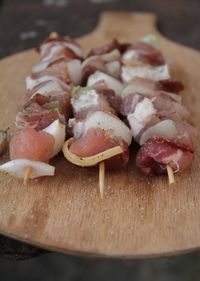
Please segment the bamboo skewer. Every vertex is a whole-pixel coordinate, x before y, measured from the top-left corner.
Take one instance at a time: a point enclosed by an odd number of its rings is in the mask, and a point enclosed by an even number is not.
[[[56,32],[51,32],[49,36],[49,38],[53,39],[57,39],[58,37],[58,33]]]
[[[30,167],[26,167],[24,174],[24,182],[23,180],[24,186],[26,186],[30,178],[31,172],[32,172],[32,168]]]
[[[167,165],[167,172],[168,176],[169,184],[170,185],[176,182],[175,181],[175,180],[173,171],[170,165]]]
[[[103,197],[104,192],[105,180],[105,162],[100,162],[99,165],[99,185],[100,195],[102,199]]]

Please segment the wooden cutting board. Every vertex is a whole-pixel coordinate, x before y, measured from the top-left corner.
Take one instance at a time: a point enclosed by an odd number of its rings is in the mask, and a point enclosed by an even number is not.
[[[183,173],[176,175],[176,184],[169,186],[167,176],[151,177],[145,177],[135,166],[135,152],[133,150],[129,165],[124,169],[106,173],[106,187],[104,199],[100,199],[98,188],[98,172],[95,168],[90,169],[77,167],[67,162],[61,154],[50,162],[56,167],[56,175],[52,178],[44,178],[30,182],[28,186],[24,187],[22,182],[6,175],[0,174],[0,233],[51,250],[101,256],[124,257],[144,257],[165,255],[188,251],[200,247],[200,176],[199,172],[200,160],[200,150],[198,146],[195,158],[190,169]],[[155,26],[155,15],[142,13],[109,12],[102,15],[98,25],[93,32],[77,39],[86,50],[104,44],[114,37],[122,41],[134,41],[149,33],[159,35],[161,48],[168,59],[173,76],[184,81],[186,89],[183,93],[183,101],[192,113],[192,119],[196,127],[200,129],[200,81],[199,77],[200,61],[200,54],[196,51],[172,42],[158,33]],[[3,59],[0,63],[0,127],[5,128],[14,123],[15,115],[19,111],[25,90],[24,79],[30,73],[32,65],[38,62],[38,56],[32,49]],[[7,154],[0,161],[5,162],[8,158]]]

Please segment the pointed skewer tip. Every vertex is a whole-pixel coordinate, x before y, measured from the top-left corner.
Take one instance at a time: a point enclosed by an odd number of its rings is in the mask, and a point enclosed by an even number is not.
[[[24,174],[24,182],[23,180],[24,186],[26,186],[30,178],[31,173],[32,171],[31,167],[26,167]]]
[[[174,173],[173,170],[170,165],[167,165],[167,172],[168,176],[169,184],[170,185],[175,183]]]

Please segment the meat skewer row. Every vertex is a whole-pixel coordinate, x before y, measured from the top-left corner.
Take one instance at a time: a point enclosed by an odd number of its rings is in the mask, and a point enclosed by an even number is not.
[[[70,105],[70,96],[69,91],[74,84],[79,83],[80,76],[75,78],[75,73],[81,73],[82,50],[73,40],[61,38],[54,34],[39,46],[39,51],[41,60],[39,64],[33,67],[33,74],[26,79],[27,90],[22,111],[17,114],[16,119],[16,127],[15,132],[10,141],[10,153],[11,161],[0,166],[0,170],[9,173],[14,176],[20,178],[24,178],[24,184],[30,178],[35,178],[47,175],[51,176],[54,175],[54,167],[48,164],[49,160],[59,153],[65,140],[66,128],[66,123],[70,115],[71,106]],[[76,69],[79,64],[79,70]]]
[[[98,48],[95,48],[90,51],[85,59],[82,64],[82,74],[81,83],[84,87],[87,83],[87,79],[88,81],[89,76],[97,71],[99,71],[107,74],[118,79],[120,78],[121,68],[121,46],[119,42],[115,39],[110,42],[110,43]]]
[[[122,51],[122,55],[121,59],[122,63],[121,72],[121,78],[123,82],[127,83],[133,79],[133,78],[138,77],[145,78],[158,81],[161,80],[165,80],[170,79],[169,68],[164,57],[162,53],[158,48],[158,44],[156,36],[146,36],[140,41],[136,43],[132,44],[124,44]],[[157,46],[154,45],[156,40]],[[152,43],[153,40],[153,45]]]
[[[112,106],[119,114],[119,105],[121,101],[121,93],[124,86],[121,81],[126,83],[135,77],[142,77],[157,80],[169,79],[169,71],[163,55],[159,49],[152,44],[152,38],[155,44],[156,38],[151,36],[147,36],[141,41],[134,44],[122,44],[115,40],[108,44],[90,51],[87,57],[82,64],[82,85],[92,87],[102,91],[108,96]]]
[[[124,89],[122,95],[123,101],[121,107],[121,112],[128,120],[134,140],[140,144],[141,146],[137,155],[136,160],[137,166],[141,168],[144,173],[149,174],[160,174],[167,173],[170,175],[169,179],[172,184],[173,180],[173,173],[186,169],[190,164],[192,160],[195,148],[197,135],[197,131],[189,122],[189,113],[185,106],[181,104],[181,97],[174,91],[181,90],[183,87],[179,81],[172,81],[160,82],[137,77],[133,79]],[[175,90],[170,92],[166,89]]]
[[[110,168],[117,168],[122,167],[127,164],[129,157],[129,150],[128,148],[131,142],[132,137],[129,129],[117,116],[114,110],[110,105],[106,97],[95,89],[87,87],[78,87],[73,90],[72,94],[71,103],[73,108],[74,118],[69,120],[69,125],[72,129],[73,133],[73,137],[64,144],[63,151],[66,158],[71,162],[79,166],[86,167],[94,166],[100,163],[100,176],[104,174],[104,170],[105,168],[103,163]],[[100,191],[102,197],[103,195],[103,191],[104,179],[100,178]]]
[[[87,57],[82,64],[82,85],[90,87],[96,90],[100,94],[104,95],[112,108],[114,108],[115,112],[119,114],[119,108],[121,101],[121,94],[123,87],[120,76],[121,74],[121,55],[122,45],[115,39],[110,42],[110,43],[105,45],[98,48],[92,49],[89,53]],[[99,162],[99,185],[101,194],[103,195],[102,190],[103,190],[102,186],[104,186],[105,168],[104,162]]]
[[[123,85],[120,79],[121,67],[121,45],[118,41],[114,39],[108,44],[98,48],[92,49],[82,64],[82,74],[81,85],[91,87],[97,90],[107,97],[111,105],[118,113],[119,107],[121,100],[121,94],[123,87]]]

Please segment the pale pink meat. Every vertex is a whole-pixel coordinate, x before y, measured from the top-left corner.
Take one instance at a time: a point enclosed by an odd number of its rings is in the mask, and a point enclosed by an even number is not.
[[[54,121],[58,119],[59,119],[59,115],[58,111],[54,111],[46,109],[43,108],[43,107],[36,103],[32,103],[27,107],[17,114],[15,125],[16,125],[16,129],[23,129],[27,127],[31,127],[37,130],[41,130],[47,127]]]
[[[176,92],[183,90],[183,85],[181,82],[173,80],[166,80],[157,82],[141,78],[135,78],[129,83],[136,91],[132,93],[131,92],[124,96],[123,99],[120,110],[123,115],[126,116],[135,112],[136,106],[145,99],[148,99],[151,103],[156,113],[147,119],[143,127],[135,138],[138,143],[142,135],[147,129],[155,125],[161,121],[168,119],[174,121],[177,132],[175,137],[171,138],[164,138],[156,134],[143,145],[140,149],[137,156],[136,161],[137,166],[141,168],[144,173],[151,174],[159,174],[166,173],[166,165],[169,164],[174,171],[181,171],[188,167],[191,163],[197,140],[197,131],[193,126],[189,124],[189,119],[190,115],[186,107],[180,103],[179,99],[174,96]],[[141,92],[136,92],[139,88]]]
[[[165,64],[165,60],[163,55],[160,50],[157,49],[151,45],[147,43],[143,42],[139,42],[128,46],[125,51],[124,53],[126,53],[128,51],[132,50],[136,51],[136,60],[155,66],[163,65]]]
[[[18,132],[11,138],[10,145],[10,155],[11,159],[26,159],[45,162],[48,162],[49,160],[52,156],[54,144],[55,141],[53,136],[45,132],[41,131],[37,132],[34,128],[27,127]]]
[[[193,153],[187,150],[181,149],[175,143],[162,138],[153,138],[149,140],[140,148],[136,158],[136,165],[141,168],[144,173],[149,174],[162,174],[166,173],[166,165],[170,165],[174,172],[183,171],[190,165],[193,158]],[[178,155],[180,157],[177,157],[177,153]]]
[[[108,149],[119,145],[123,147],[124,151],[123,153],[105,161],[107,166],[111,168],[117,168],[125,166],[127,164],[129,157],[128,149],[128,145],[121,139],[114,136],[100,129],[99,129],[92,128],[87,131],[86,135],[83,136],[78,139],[75,140],[70,147],[70,151],[75,154],[81,157],[87,157],[95,155]]]

